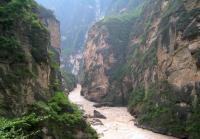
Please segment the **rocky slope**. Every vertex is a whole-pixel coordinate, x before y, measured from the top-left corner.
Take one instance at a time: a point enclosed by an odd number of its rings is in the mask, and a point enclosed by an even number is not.
[[[138,121],[138,125],[159,132],[180,137],[193,138],[198,138],[200,132],[199,123],[200,114],[199,89],[200,74],[199,69],[199,40],[200,28],[199,26],[200,4],[198,0],[147,0],[141,1],[133,0],[131,5],[133,10],[128,10],[127,6],[118,9],[118,14],[114,16],[104,19],[96,24],[90,29],[84,53],[84,74],[83,89],[82,94],[87,98],[94,101],[99,102],[113,103],[117,105],[127,105],[131,113],[137,117]],[[125,8],[125,12],[121,12]]]
[[[59,57],[59,45],[60,40],[59,29],[59,23],[55,18],[50,11],[38,6],[33,0],[4,0],[0,2],[0,137],[5,139],[24,138],[36,139],[41,138],[47,139],[48,138],[62,139],[69,138],[75,139],[82,138],[88,139],[93,138],[98,138],[95,132],[84,120],[81,113],[76,106],[70,103],[61,88],[61,81]]]

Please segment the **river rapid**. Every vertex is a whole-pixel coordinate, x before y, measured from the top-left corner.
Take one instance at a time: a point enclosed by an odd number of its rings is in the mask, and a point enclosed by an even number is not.
[[[100,139],[176,139],[176,138],[163,135],[139,128],[138,127],[134,125],[134,117],[129,114],[126,107],[107,107],[95,108],[93,105],[96,103],[87,100],[82,96],[80,95],[81,89],[81,85],[77,85],[77,89],[76,87],[69,95],[69,98],[71,102],[76,104],[80,106],[85,112],[86,115],[93,115],[94,110],[96,110],[102,114],[107,118],[105,119],[98,119],[104,124],[102,125],[94,125],[93,123],[92,127],[96,130],[100,137]],[[90,122],[95,119],[93,118],[88,118],[88,121]]]

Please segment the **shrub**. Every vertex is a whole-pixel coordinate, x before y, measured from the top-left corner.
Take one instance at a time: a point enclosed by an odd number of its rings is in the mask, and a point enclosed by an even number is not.
[[[45,126],[48,127],[48,130],[52,131],[52,134],[56,134],[60,139],[68,137],[75,139],[76,131],[78,130],[83,132],[88,138],[89,139],[97,139],[98,137],[96,133],[84,120],[82,116],[82,114],[76,105],[70,103],[65,94],[61,92],[57,92],[53,98],[49,101],[47,102],[43,102],[41,101],[36,103],[31,107],[29,112],[23,116],[18,118],[11,119],[7,119],[2,117],[0,119],[0,138],[9,139],[33,138],[37,137],[38,138],[42,137],[42,133],[41,129]]]

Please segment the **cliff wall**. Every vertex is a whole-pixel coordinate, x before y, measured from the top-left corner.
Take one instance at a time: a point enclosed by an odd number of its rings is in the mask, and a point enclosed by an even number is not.
[[[114,16],[106,18],[94,25],[90,30],[84,53],[84,73],[85,77],[83,83],[83,89],[82,94],[87,98],[93,101],[100,102],[113,103],[116,105],[127,105],[131,113],[137,117],[138,121],[138,125],[159,132],[180,137],[184,137],[193,138],[198,137],[199,123],[195,120],[199,115],[200,102],[199,101],[199,83],[200,79],[199,64],[199,8],[200,4],[198,0],[173,0],[169,1],[165,0],[149,0],[135,5],[135,11],[127,12]]]
[[[60,64],[59,57],[59,53],[57,49],[59,44],[59,25],[55,17],[50,19],[45,15],[53,15],[47,10],[43,9],[41,13],[41,8],[34,0],[7,0],[5,1],[0,1],[0,138],[5,139],[27,138],[30,139],[47,139],[51,138],[56,139],[64,139],[68,138],[79,139],[94,139],[98,138],[96,132],[85,121],[82,114],[76,106],[70,103],[66,95],[61,88]],[[41,17],[47,19],[48,24],[44,24],[43,20],[41,20]],[[52,44],[51,45],[51,40],[57,42]]]
[[[47,30],[42,24],[32,13],[33,20],[31,20],[31,15],[29,18],[26,14],[32,10],[28,8],[24,11],[19,8],[23,8],[23,4],[16,2],[14,2],[10,5],[6,3],[2,5],[4,9],[3,11],[2,9],[1,20],[2,18],[0,31],[1,39],[1,55],[0,59],[1,63],[0,69],[1,79],[0,86],[1,110],[0,115],[8,116],[20,115],[27,110],[27,106],[32,104],[38,100],[46,100],[50,98],[53,94],[48,92],[52,92],[50,86],[54,79],[51,78],[54,71],[54,69],[50,66],[51,60],[49,56],[50,38],[49,34]],[[13,6],[17,9],[16,13],[9,14],[9,10],[12,10]]]

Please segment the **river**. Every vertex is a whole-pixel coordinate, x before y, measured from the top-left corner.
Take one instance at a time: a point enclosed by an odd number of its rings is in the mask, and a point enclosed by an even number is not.
[[[98,111],[106,117],[106,119],[99,119],[104,124],[102,125],[92,125],[92,126],[97,132],[100,136],[100,139],[176,139],[176,138],[163,135],[139,128],[138,127],[134,125],[134,117],[131,116],[128,111],[126,107],[106,107],[96,108],[93,106],[95,103],[89,101],[80,95],[81,89],[81,85],[77,85],[77,89],[76,87],[71,93],[70,91],[69,97],[70,101],[82,107],[82,108],[85,112],[85,114],[89,115],[93,115],[94,110]],[[92,121],[94,119],[88,119],[88,121]]]

